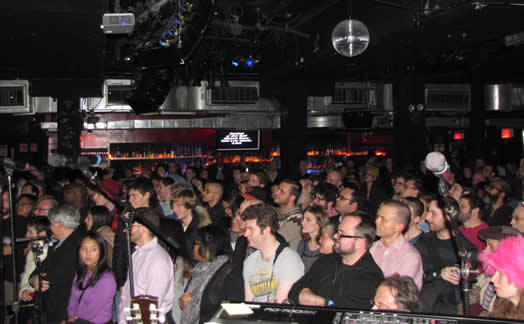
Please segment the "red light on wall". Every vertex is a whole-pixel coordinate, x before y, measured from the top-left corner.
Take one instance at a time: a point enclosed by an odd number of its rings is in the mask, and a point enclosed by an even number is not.
[[[453,139],[456,140],[463,140],[464,138],[464,132],[459,131],[455,131],[453,135]]]
[[[513,129],[509,128],[503,128],[501,131],[501,137],[502,139],[506,139],[513,138]]]

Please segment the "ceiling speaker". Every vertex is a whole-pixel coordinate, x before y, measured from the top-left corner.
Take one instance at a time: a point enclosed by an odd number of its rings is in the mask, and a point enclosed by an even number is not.
[[[155,112],[158,110],[165,100],[171,89],[173,81],[170,71],[166,70],[145,70],[137,74],[134,79],[135,89],[127,96],[126,101],[136,114],[141,114]]]
[[[371,128],[372,125],[373,117],[370,110],[360,110],[356,111],[352,110],[347,110],[343,112],[342,119],[343,123],[346,128]]]

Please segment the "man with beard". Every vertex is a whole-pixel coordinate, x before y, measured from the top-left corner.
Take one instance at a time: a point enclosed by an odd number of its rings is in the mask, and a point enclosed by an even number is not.
[[[488,224],[482,221],[483,209],[483,203],[481,198],[472,194],[462,195],[459,201],[460,210],[459,219],[463,224],[459,227],[459,231],[476,247],[478,251],[482,251],[486,246],[485,242],[481,241],[478,236],[479,231],[488,227]]]
[[[516,202],[511,199],[511,187],[507,182],[499,178],[494,178],[486,188],[487,190],[487,195],[491,204],[491,209],[484,219],[489,226],[510,225],[513,209],[517,206]]]
[[[423,286],[421,292],[421,296],[423,303],[423,311],[427,312],[447,314],[456,314],[458,305],[461,301],[459,284],[461,279],[460,274],[460,270],[457,266],[460,262],[456,248],[448,226],[451,220],[449,215],[454,211],[459,211],[460,209],[457,203],[453,198],[437,196],[431,199],[429,206],[429,210],[426,220],[430,226],[430,232],[423,235],[414,245],[419,251],[422,258],[424,273]],[[477,249],[459,232],[457,232],[458,239],[463,243],[467,252],[472,253],[471,261],[473,270],[477,267]]]
[[[383,272],[375,262],[368,251],[375,238],[375,226],[369,219],[354,215],[345,215],[342,219],[334,236],[335,240],[334,253],[320,257],[303,277],[294,284],[289,293],[289,299],[296,304],[318,306],[334,306],[344,308],[367,309],[371,308],[370,301],[374,296],[377,287],[384,278]]]

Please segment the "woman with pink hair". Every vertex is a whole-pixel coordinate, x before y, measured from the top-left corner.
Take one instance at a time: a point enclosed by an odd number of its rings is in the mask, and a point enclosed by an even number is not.
[[[495,290],[498,298],[490,315],[492,317],[511,319],[524,319],[524,236],[517,236],[502,240],[494,252],[485,251],[480,254],[479,258],[483,264],[484,268],[488,274],[492,275],[491,281],[494,285]]]

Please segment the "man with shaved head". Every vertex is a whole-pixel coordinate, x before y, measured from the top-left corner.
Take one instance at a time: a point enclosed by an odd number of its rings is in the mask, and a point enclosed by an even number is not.
[[[339,171],[335,170],[331,171],[327,174],[327,176],[325,182],[336,186],[339,190],[341,190],[343,182],[343,178],[341,173]]]
[[[406,204],[392,199],[384,202],[379,206],[376,217],[376,233],[381,239],[373,243],[370,252],[377,264],[383,272],[386,278],[396,273],[403,276],[408,276],[412,278],[420,289],[422,285],[423,277],[423,268],[421,256],[417,249],[410,244],[404,237],[403,234],[409,225],[411,216],[409,208]]]
[[[202,194],[202,200],[208,204],[209,206],[208,212],[210,216],[213,223],[219,225],[223,225],[223,222],[226,216],[227,217],[224,206],[222,202],[223,188],[221,184],[214,182],[210,182],[205,185],[204,190]]]

